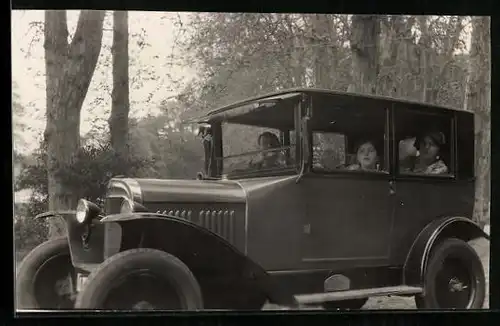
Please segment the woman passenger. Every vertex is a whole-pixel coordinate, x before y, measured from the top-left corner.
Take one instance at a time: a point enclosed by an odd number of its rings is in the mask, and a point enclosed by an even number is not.
[[[356,159],[357,163],[348,166],[347,169],[350,170],[375,171],[378,171],[380,168],[380,159],[376,147],[375,142],[371,141],[364,141],[359,144],[356,151]]]
[[[445,136],[442,132],[428,132],[420,139],[419,146],[419,155],[416,160],[415,166],[413,169],[413,173],[436,174],[444,174],[448,172],[448,168],[447,166],[440,156],[442,148],[446,145],[446,141]]]

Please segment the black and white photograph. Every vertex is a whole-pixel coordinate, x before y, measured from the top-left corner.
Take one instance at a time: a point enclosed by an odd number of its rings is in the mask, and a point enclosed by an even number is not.
[[[13,10],[11,34],[12,66],[12,125],[14,216],[14,308],[16,312],[99,311],[166,311],[401,310],[489,309],[491,136],[491,51],[490,16],[388,15],[87,10]]]

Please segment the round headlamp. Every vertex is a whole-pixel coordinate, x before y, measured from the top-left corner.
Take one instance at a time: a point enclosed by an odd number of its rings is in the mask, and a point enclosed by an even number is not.
[[[84,199],[80,199],[77,206],[76,213],[76,220],[80,223],[85,223],[89,222],[93,219],[99,215],[100,211],[99,207],[97,205],[90,202]]]
[[[88,205],[86,200],[80,199],[82,200],[79,200],[76,211],[76,218],[79,223],[84,223],[88,214]]]

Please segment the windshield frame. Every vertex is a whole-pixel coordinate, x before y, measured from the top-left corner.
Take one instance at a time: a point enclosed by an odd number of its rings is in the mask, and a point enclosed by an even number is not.
[[[245,123],[242,121],[230,121],[233,119],[214,120],[207,122],[210,126],[212,136],[211,139],[211,149],[209,155],[205,157],[205,163],[208,168],[206,172],[208,178],[223,179],[234,179],[271,176],[284,175],[293,175],[298,173],[302,162],[300,132],[296,132],[300,130],[300,105],[301,101],[297,99],[293,106],[293,126],[286,128],[277,128],[266,125],[264,117],[261,123],[254,123]],[[223,128],[223,123],[238,124],[244,126],[251,126],[268,128],[272,128],[280,132],[280,139],[283,145],[281,148],[295,153],[289,156],[294,163],[293,167],[280,167],[272,169],[260,170],[251,170],[243,172],[229,173],[223,173],[224,169],[224,160],[223,145],[224,141]],[[264,109],[265,110],[275,110],[275,105]],[[241,116],[236,115],[236,120]],[[240,155],[245,155],[245,152]]]

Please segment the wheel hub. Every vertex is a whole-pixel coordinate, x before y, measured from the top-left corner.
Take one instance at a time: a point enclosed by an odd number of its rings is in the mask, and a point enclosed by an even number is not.
[[[467,286],[462,283],[458,278],[454,277],[452,278],[451,278],[448,285],[449,287],[450,292],[461,292],[468,288],[467,287]]]
[[[146,301],[140,301],[133,305],[132,310],[154,310],[155,308],[152,304]]]

